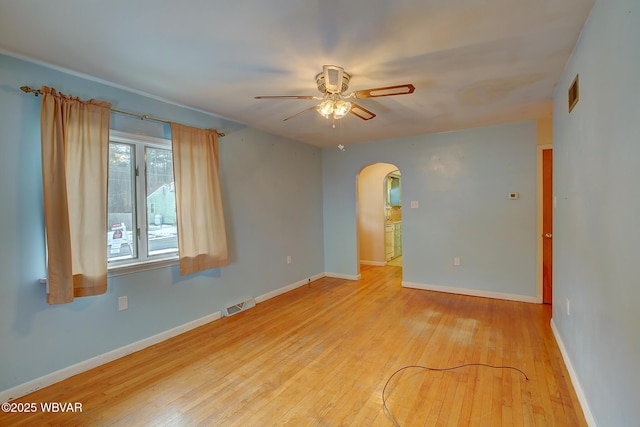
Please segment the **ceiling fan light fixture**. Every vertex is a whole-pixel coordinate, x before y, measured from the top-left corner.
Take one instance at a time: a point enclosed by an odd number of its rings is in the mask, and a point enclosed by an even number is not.
[[[331,116],[334,111],[334,101],[332,100],[326,100],[324,101],[318,105],[317,110],[323,117],[328,118]]]
[[[333,117],[336,119],[340,119],[344,117],[348,114],[351,109],[351,103],[346,101],[340,100],[335,103],[334,108]]]
[[[325,118],[341,119],[350,113],[365,121],[375,118],[376,114],[358,104],[347,101],[352,99],[381,97],[410,94],[415,91],[415,85],[407,84],[366,89],[347,93],[351,76],[342,67],[331,65],[324,65],[322,72],[316,75],[317,90],[322,94],[322,97],[306,95],[259,96],[255,99],[306,99],[323,100],[320,104],[308,108],[282,120],[286,121],[314,109]]]

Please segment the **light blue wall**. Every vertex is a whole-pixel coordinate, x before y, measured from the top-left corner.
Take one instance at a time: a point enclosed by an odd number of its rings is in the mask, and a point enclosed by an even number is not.
[[[638,399],[640,348],[640,272],[640,100],[640,3],[636,0],[597,0],[575,51],[558,85],[554,99],[554,191],[557,201],[554,218],[553,318],[583,390],[594,418],[598,426],[625,426],[638,425],[640,414]],[[578,72],[580,85],[580,101],[569,115],[567,106],[567,90]],[[566,311],[566,300],[570,300],[570,316]]]
[[[403,183],[403,281],[426,285],[444,286],[535,297],[537,292],[536,279],[536,123],[530,121],[496,126],[347,146],[344,153],[337,148],[323,148],[323,165],[325,268],[327,272],[353,276],[358,274],[357,258],[355,184],[359,172],[363,167],[378,162],[392,163],[401,170]],[[509,192],[520,192],[519,200],[508,200]],[[461,266],[453,267],[453,257],[461,257]],[[419,202],[419,209],[410,209],[411,200]]]
[[[207,115],[0,54],[0,391],[4,390],[221,310],[226,305],[251,296],[259,296],[323,272],[322,195],[321,149],[272,136]],[[40,99],[19,91],[21,85],[36,87],[47,85],[76,96],[109,100],[115,108],[149,115],[205,128],[214,127],[228,133],[220,142],[220,171],[231,265],[181,278],[177,266],[110,278],[107,295],[80,298],[67,305],[49,306],[45,299],[45,287],[37,281],[45,275],[45,267],[39,124]],[[169,137],[168,125],[113,115],[112,128],[162,137]],[[117,298],[128,295],[129,310],[119,312]],[[286,255],[293,255],[293,264],[286,265]]]

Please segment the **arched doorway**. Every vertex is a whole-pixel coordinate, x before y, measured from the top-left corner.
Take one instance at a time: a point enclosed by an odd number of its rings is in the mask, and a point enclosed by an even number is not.
[[[396,165],[388,163],[375,163],[365,167],[360,171],[357,181],[357,226],[358,256],[359,264],[379,266],[390,264],[401,266],[401,226],[402,222],[401,191],[401,173]]]

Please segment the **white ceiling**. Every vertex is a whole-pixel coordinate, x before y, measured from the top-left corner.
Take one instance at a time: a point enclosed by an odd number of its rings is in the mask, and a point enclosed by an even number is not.
[[[465,128],[547,116],[553,92],[595,0],[220,0],[114,0],[104,1],[68,0],[0,0],[0,50],[61,67],[214,114],[271,133],[320,146],[345,144]],[[325,64],[340,65],[351,75],[350,91],[408,83],[414,84],[417,90],[410,95],[357,100],[359,104],[378,115],[367,122],[350,115],[335,125],[312,110],[288,121],[281,120],[319,102],[312,100],[255,100],[255,95],[319,95],[314,78]]]

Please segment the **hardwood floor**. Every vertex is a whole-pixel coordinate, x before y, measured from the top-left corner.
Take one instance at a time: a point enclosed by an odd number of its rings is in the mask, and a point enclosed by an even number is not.
[[[37,413],[0,414],[0,425],[83,425],[348,426],[393,426],[381,403],[384,386],[387,405],[399,426],[582,426],[586,423],[549,325],[551,307],[401,288],[401,268],[362,266],[360,281],[324,278],[262,303],[249,310],[212,323],[38,391],[14,401],[38,403]],[[529,379],[514,370],[474,366],[443,372],[409,368],[388,379],[399,369],[409,365],[445,368],[467,363],[480,363],[512,366],[525,372]],[[81,402],[83,412],[43,413],[39,405],[44,402]]]

